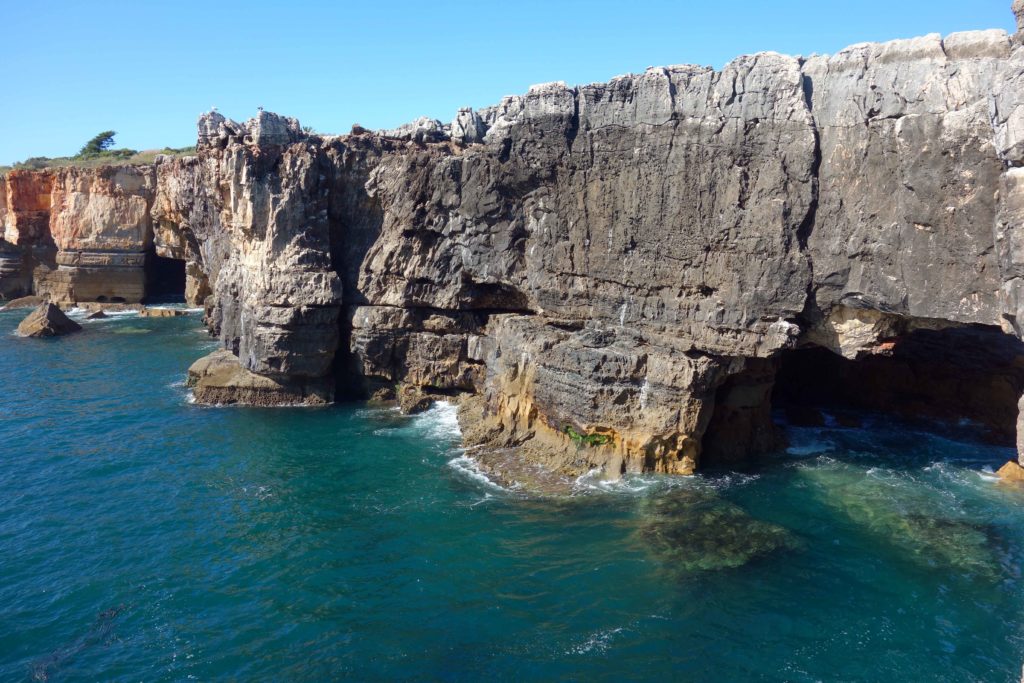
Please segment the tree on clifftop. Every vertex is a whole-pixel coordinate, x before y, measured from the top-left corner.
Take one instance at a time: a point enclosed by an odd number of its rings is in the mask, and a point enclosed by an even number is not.
[[[80,151],[78,157],[85,157],[96,156],[113,146],[114,142],[115,131],[105,131],[98,134],[86,143]]]

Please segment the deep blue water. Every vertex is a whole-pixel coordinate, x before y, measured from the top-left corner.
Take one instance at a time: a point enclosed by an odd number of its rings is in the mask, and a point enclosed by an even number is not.
[[[10,334],[25,311],[0,313],[0,681],[357,680],[834,680],[1019,681],[1024,660],[1024,493],[998,485],[985,473],[1014,455],[1010,450],[912,430],[875,416],[862,428],[790,429],[790,451],[752,473],[681,478],[635,478],[610,486],[582,479],[574,496],[543,498],[497,488],[480,478],[459,451],[453,409],[441,406],[413,419],[358,404],[316,409],[209,408],[191,405],[182,383],[187,365],[213,347],[195,317],[168,319],[119,318],[86,323],[86,332],[58,340],[26,340]]]

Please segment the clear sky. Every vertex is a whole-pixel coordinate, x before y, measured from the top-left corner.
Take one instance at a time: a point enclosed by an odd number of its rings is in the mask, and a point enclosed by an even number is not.
[[[259,107],[293,116],[321,132],[346,133],[354,122],[370,128],[391,127],[425,114],[448,122],[460,106],[483,107],[540,82],[563,80],[570,84],[595,82],[655,65],[694,63],[719,67],[739,54],[770,50],[792,54],[830,53],[852,43],[983,28],[1014,29],[1009,0],[738,0],[727,2],[512,0],[500,3],[429,0],[377,2],[186,0],[82,1],[0,0],[0,165],[29,157],[72,155],[93,135],[108,128],[118,131],[117,145],[141,149],[194,145],[196,116],[214,106],[230,118],[245,120]]]

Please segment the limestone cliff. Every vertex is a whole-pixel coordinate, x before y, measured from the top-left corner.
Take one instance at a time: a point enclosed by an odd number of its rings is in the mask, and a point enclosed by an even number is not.
[[[450,125],[425,118],[392,131],[307,136],[295,120],[264,112],[242,124],[214,112],[200,117],[197,155],[128,171],[10,173],[0,211],[7,246],[0,250],[0,283],[7,253],[55,252],[53,267],[83,275],[85,253],[146,253],[187,262],[189,300],[206,302],[208,323],[227,351],[194,367],[197,397],[219,402],[325,403],[342,396],[395,398],[411,410],[438,395],[468,395],[461,412],[467,441],[572,475],[600,467],[613,476],[624,471],[690,472],[703,463],[724,463],[778,445],[770,414],[781,361],[801,349],[815,347],[903,378],[934,398],[931,414],[980,418],[981,409],[958,410],[959,397],[986,393],[939,390],[971,377],[1001,400],[1024,393],[1020,348],[1024,271],[1024,46],[1000,30],[851,46],[835,55],[798,58],[766,53],[738,58],[721,69],[675,65],[585,86],[543,84],[481,111],[460,110]],[[975,363],[950,362],[970,342],[992,348]],[[999,405],[992,429],[1011,431],[1015,412]],[[48,289],[46,273],[35,278],[37,289],[69,299],[71,290]],[[882,379],[861,384],[896,394],[900,388]],[[970,335],[946,338],[942,331],[962,328]]]

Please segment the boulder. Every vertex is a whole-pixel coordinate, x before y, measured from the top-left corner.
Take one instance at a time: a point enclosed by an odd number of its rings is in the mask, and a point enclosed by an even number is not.
[[[51,303],[44,303],[27,316],[18,326],[17,331],[20,336],[29,337],[51,337],[65,335],[82,330],[81,326],[67,317],[57,306]]]
[[[1003,480],[1013,482],[1024,483],[1024,468],[1016,461],[1009,461],[997,471],[997,475]]]
[[[187,384],[192,388],[196,402],[212,405],[226,405],[231,404],[261,406],[292,405],[323,405],[331,402],[333,397],[329,387],[321,383],[281,382],[269,377],[257,374],[242,367],[237,357],[227,350],[218,350],[198,360],[189,368]]]

